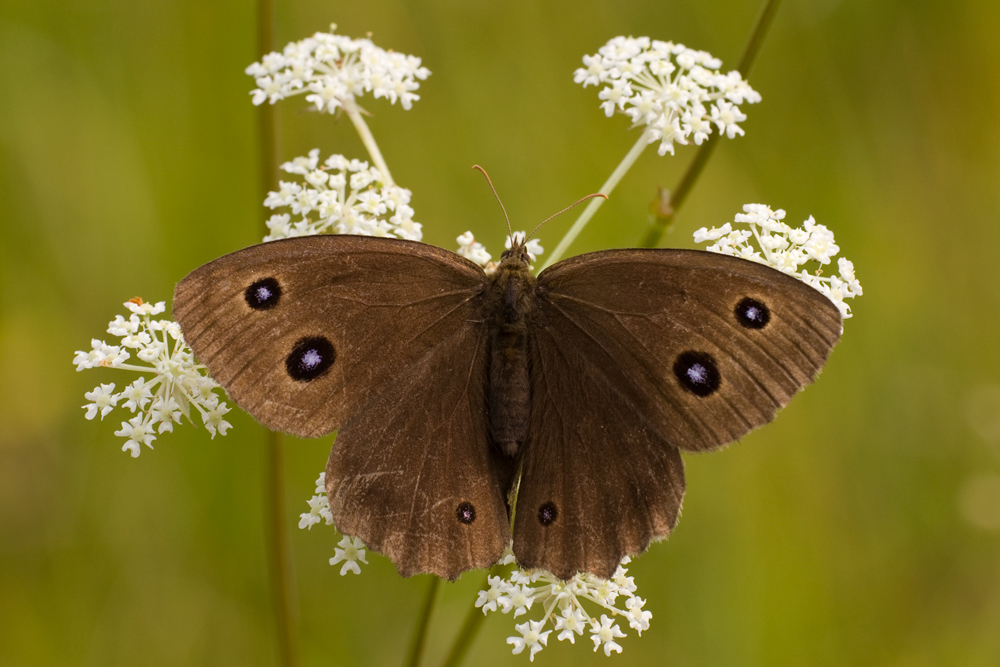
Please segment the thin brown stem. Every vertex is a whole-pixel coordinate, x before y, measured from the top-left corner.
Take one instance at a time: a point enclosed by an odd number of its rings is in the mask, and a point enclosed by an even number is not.
[[[266,430],[264,440],[263,494],[269,581],[278,642],[279,664],[283,667],[296,667],[299,662],[297,637],[295,631],[297,624],[297,608],[285,489],[284,441],[281,434]],[[258,201],[262,201],[278,181],[278,141],[275,110],[271,104],[264,104],[258,110],[258,143],[260,175]],[[274,51],[274,0],[257,0],[257,54],[261,55]],[[262,222],[255,234],[259,234],[258,239],[267,234],[266,225]]]
[[[657,197],[653,204],[657,211],[653,224],[640,244],[643,247],[656,247],[696,182],[712,154],[719,139],[719,134],[712,134],[708,140],[702,143],[677,185],[666,198]],[[745,45],[737,67],[744,79],[748,78],[753,65],[780,5],[782,0],[766,0],[758,15],[753,29]]]
[[[431,615],[440,586],[441,579],[431,574],[431,580],[427,590],[418,620],[418,624],[414,631],[407,660],[405,664],[408,667],[417,667],[420,663],[428,629]]]

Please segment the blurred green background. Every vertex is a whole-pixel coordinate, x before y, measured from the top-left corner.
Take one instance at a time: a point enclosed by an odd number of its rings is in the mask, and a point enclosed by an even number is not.
[[[750,78],[764,102],[747,107],[746,137],[722,143],[663,245],[690,247],[694,228],[726,222],[748,201],[785,208],[794,224],[811,214],[833,229],[866,290],[820,380],[769,425],[723,453],[687,457],[689,486],[683,519],[671,539],[634,562],[632,571],[655,618],[644,637],[623,639],[622,664],[713,665],[1000,665],[1000,153],[1000,6],[994,1],[785,0]],[[70,362],[136,294],[150,301],[170,299],[174,283],[195,266],[260,239],[256,120],[244,67],[257,59],[252,2],[10,1],[0,10],[0,665],[274,665],[277,659],[263,547],[261,430],[241,412],[225,439],[185,426],[132,461],[113,434],[121,419],[85,422],[83,393],[101,382],[129,383],[129,373],[101,369],[76,374]],[[635,140],[624,118],[604,118],[594,90],[571,82],[581,58],[615,35],[648,35],[708,50],[733,68],[759,8],[757,0],[504,3],[450,1],[335,3],[302,0],[277,3],[277,44],[305,37],[335,21],[347,36],[373,35],[379,46],[420,56],[432,72],[411,112],[369,98],[370,125],[398,182],[409,188],[427,242],[453,249],[455,236],[469,228],[497,255],[505,228],[494,200],[472,164],[488,168],[518,229],[597,189]],[[337,540],[332,530],[321,527],[293,534],[303,665],[400,665],[427,581],[402,579],[380,555],[356,578],[327,565]],[[572,250],[635,246],[648,225],[647,207],[657,185],[672,186],[695,151],[681,147],[674,158],[645,154]],[[306,112],[301,98],[278,105],[283,160],[314,148],[366,158],[349,122]],[[444,586],[432,619],[427,665],[437,664],[473,601],[480,573]],[[330,438],[288,443],[289,521],[297,521],[330,449]],[[505,644],[515,620],[491,614],[471,650],[468,665],[527,664]],[[541,664],[605,664],[585,636],[573,647],[552,637]],[[573,218],[567,215],[541,230],[550,251]]]

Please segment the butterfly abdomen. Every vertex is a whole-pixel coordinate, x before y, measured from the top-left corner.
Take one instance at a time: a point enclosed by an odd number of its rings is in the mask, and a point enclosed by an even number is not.
[[[535,280],[525,264],[512,257],[502,261],[492,281],[489,319],[493,321],[490,330],[490,367],[489,400],[490,434],[494,443],[509,457],[515,456],[520,445],[527,440],[530,409],[528,358],[528,319],[535,307],[534,294]]]

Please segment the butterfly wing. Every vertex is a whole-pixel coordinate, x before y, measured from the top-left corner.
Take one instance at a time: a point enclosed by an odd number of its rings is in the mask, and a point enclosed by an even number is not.
[[[455,336],[478,316],[478,300],[487,280],[479,267],[452,253],[425,244],[372,237],[326,235],[276,241],[253,246],[215,260],[190,273],[175,288],[173,312],[195,354],[236,403],[269,428],[304,437],[315,437],[335,431],[406,369]],[[311,354],[309,345],[299,346],[304,341],[315,341]]]
[[[326,481],[334,522],[343,533],[361,536],[368,545],[390,557],[404,576],[427,571],[452,580],[467,569],[488,567],[499,560],[510,541],[505,489],[500,486],[498,455],[488,441],[484,391],[486,384],[487,335],[484,326],[469,326],[449,341],[446,349],[436,349],[390,385],[339,432],[327,466]]]
[[[530,438],[524,449],[514,534],[514,553],[525,566],[541,566],[563,576],[582,570],[609,577],[623,556],[641,552],[653,539],[665,537],[676,520],[684,487],[678,449],[704,451],[727,444],[766,422],[818,373],[841,332],[840,311],[822,294],[794,278],[760,264],[707,252],[678,250],[614,250],[583,255],[555,265],[538,276],[538,315],[531,346],[532,400]],[[544,523],[546,504],[556,505],[556,520]]]
[[[237,403],[267,427],[313,438],[341,428],[326,472],[333,519],[340,530],[387,554],[405,575],[428,570],[450,578],[471,567],[484,567],[498,560],[510,537],[503,489],[490,462],[484,396],[486,365],[482,299],[487,279],[479,267],[458,256],[432,246],[393,239],[347,236],[318,236],[277,241],[248,248],[202,266],[177,284],[173,312],[196,356]],[[475,518],[468,525],[458,519],[470,516],[463,503],[471,505]]]
[[[684,488],[683,464],[678,450],[647,424],[637,410],[610,385],[597,367],[568,340],[561,340],[556,329],[540,329],[532,340],[529,356],[532,369],[530,435],[521,452],[521,479],[516,502],[513,549],[518,562],[525,568],[543,568],[566,580],[577,572],[588,572],[610,579],[623,556],[641,553],[653,538],[668,535],[679,517]]]

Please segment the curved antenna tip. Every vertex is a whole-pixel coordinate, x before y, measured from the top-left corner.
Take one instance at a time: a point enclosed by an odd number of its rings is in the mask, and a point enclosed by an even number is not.
[[[472,166],[472,169],[480,171],[486,179],[503,212],[508,228],[508,233],[511,240],[513,243],[513,234],[508,215],[502,201],[499,196],[488,174],[484,168],[477,164]]]

